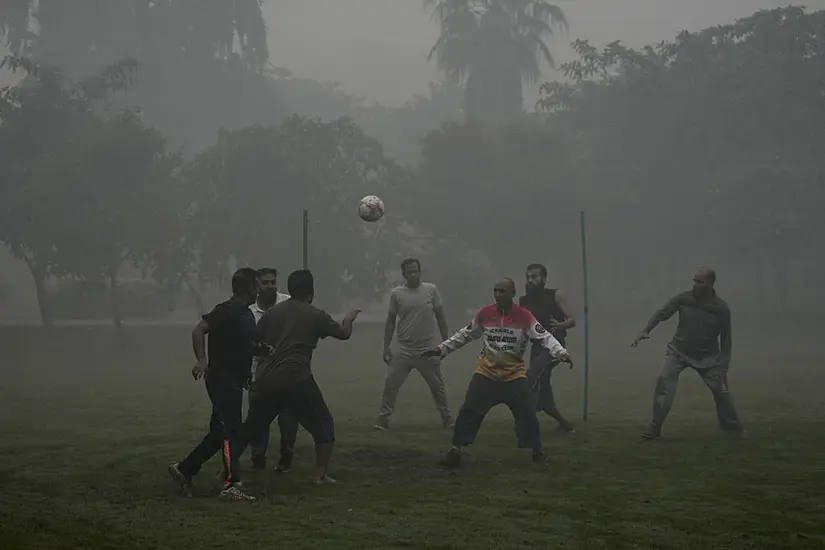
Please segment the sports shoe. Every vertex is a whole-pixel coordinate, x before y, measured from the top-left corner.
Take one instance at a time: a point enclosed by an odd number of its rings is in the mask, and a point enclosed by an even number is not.
[[[329,476],[330,475],[326,475],[318,479],[317,477],[313,482],[317,485],[329,484],[333,484],[337,483],[337,481]]]
[[[274,469],[277,472],[282,473],[286,473],[290,471],[292,462],[292,457],[287,455],[281,455],[277,464]]]
[[[168,471],[173,480],[178,483],[181,489],[187,496],[191,495],[192,481],[192,477],[185,474],[180,470],[180,463],[175,463],[168,466]]]
[[[242,487],[242,483],[238,482],[235,482],[222,490],[219,495],[220,500],[233,501],[237,501],[256,502],[256,498],[243,492]]]
[[[446,454],[440,463],[441,466],[449,469],[461,467],[461,452],[459,448],[453,446]]]
[[[576,429],[573,424],[569,422],[565,424],[561,424],[557,427],[558,431],[567,435],[572,435],[576,434]]]
[[[253,458],[251,461],[252,470],[258,471],[265,470],[267,465],[267,461],[266,458]]]
[[[657,439],[661,437],[661,427],[652,424],[646,431],[641,434],[641,438],[644,440],[653,440]]]
[[[544,463],[546,459],[546,455],[544,453],[541,449],[534,449],[532,452],[532,462],[535,463]]]
[[[380,419],[374,424],[373,429],[379,431],[385,431],[389,429],[389,424],[387,420],[385,419]]]

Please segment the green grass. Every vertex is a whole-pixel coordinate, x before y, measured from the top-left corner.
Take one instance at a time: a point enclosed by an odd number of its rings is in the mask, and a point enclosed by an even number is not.
[[[739,330],[731,385],[751,437],[731,441],[716,430],[711,397],[694,374],[686,372],[662,442],[642,443],[637,437],[648,421],[651,393],[669,326],[642,350],[632,351],[625,346],[632,333],[620,325],[594,325],[590,418],[573,438],[555,435],[550,419],[542,419],[549,465],[534,468],[527,452],[517,450],[508,410],[494,409],[459,473],[449,474],[434,465],[450,442],[421,378],[414,374],[403,389],[390,433],[371,431],[383,381],[379,326],[362,324],[352,342],[322,342],[316,358],[316,374],[336,417],[338,441],[332,472],[341,484],[316,488],[310,482],[312,450],[310,437],[300,432],[296,469],[288,475],[248,472],[244,480],[260,501],[252,505],[217,502],[216,460],[197,478],[194,498],[180,497],[166,472],[167,464],[182,457],[204,435],[209,409],[203,388],[187,375],[192,363],[187,331],[169,328],[130,328],[131,349],[119,352],[112,333],[104,328],[63,328],[48,337],[33,329],[0,329],[0,549],[91,548],[417,548],[813,548],[825,546],[825,468],[822,457],[825,416],[823,359],[809,335],[783,335],[781,349],[757,331]],[[475,345],[443,363],[453,408],[457,410],[471,374]],[[574,419],[581,414],[581,370],[562,370],[553,375],[561,407]]]

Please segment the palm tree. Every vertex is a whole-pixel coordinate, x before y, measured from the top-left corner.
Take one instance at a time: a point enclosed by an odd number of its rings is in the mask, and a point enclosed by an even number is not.
[[[523,107],[523,82],[535,83],[540,75],[540,65],[543,61],[554,67],[553,57],[546,42],[559,29],[567,30],[567,20],[561,9],[545,0],[423,0],[424,6],[440,24],[440,34],[427,59],[436,58],[439,70],[452,82],[465,85],[465,109],[467,117],[472,120],[500,121],[509,119],[519,114]]]

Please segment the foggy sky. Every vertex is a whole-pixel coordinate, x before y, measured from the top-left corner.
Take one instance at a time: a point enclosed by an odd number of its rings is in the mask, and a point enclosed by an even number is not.
[[[340,81],[345,91],[390,105],[400,104],[414,94],[426,92],[428,82],[437,77],[434,63],[427,63],[426,57],[437,36],[438,26],[423,9],[421,0],[269,0],[263,4],[268,24],[273,65],[288,68],[299,76],[324,80]],[[566,13],[570,23],[569,39],[560,33],[550,45],[559,63],[571,55],[567,44],[574,38],[586,38],[599,45],[618,39],[633,47],[672,37],[681,30],[697,30],[714,25],[727,23],[761,9],[790,4],[817,6],[820,1],[788,2],[781,0],[556,0]]]

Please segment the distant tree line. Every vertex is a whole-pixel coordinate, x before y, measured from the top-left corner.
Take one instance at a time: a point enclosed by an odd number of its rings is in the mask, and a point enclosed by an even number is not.
[[[301,209],[310,210],[311,259],[329,304],[381,297],[399,260],[410,253],[423,257],[426,269],[464,307],[485,301],[489,268],[516,276],[527,261],[546,261],[574,287],[578,273],[578,210],[587,210],[591,226],[594,296],[605,307],[618,306],[617,288],[645,302],[688,282],[689,268],[713,262],[760,299],[780,307],[794,302],[795,288],[814,288],[825,273],[816,245],[822,230],[823,179],[825,14],[794,7],[761,12],[732,24],[679,35],[673,40],[634,51],[616,42],[601,49],[577,40],[578,59],[560,66],[566,81],[545,84],[535,112],[524,113],[514,84],[486,104],[470,89],[494,71],[448,54],[449,20],[433,53],[455,78],[398,110],[366,105],[335,88],[269,68],[257,1],[232,3],[240,12],[229,16],[208,2],[104,2],[50,27],[65,3],[38,1],[39,33],[32,36],[21,12],[0,12],[0,30],[14,52],[3,63],[27,77],[0,92],[0,240],[28,266],[37,289],[44,326],[53,322],[46,282],[53,278],[106,282],[114,325],[123,324],[119,276],[130,265],[171,292],[187,287],[196,300],[208,282],[221,282],[233,264],[296,266],[301,258]],[[469,13],[457,3],[449,4],[487,31],[507,27],[533,47],[525,53],[511,42],[501,46],[538,58],[545,53],[536,42],[564,22],[563,15],[543,2],[502,2]],[[87,38],[102,31],[95,10],[169,31],[151,43],[141,43],[144,32]],[[355,216],[356,201],[368,192],[382,195],[389,209],[383,224],[362,224]],[[512,81],[534,77],[527,59]],[[402,155],[387,155],[390,134]],[[494,32],[490,42],[505,44]]]

